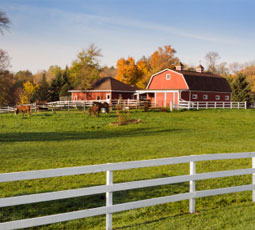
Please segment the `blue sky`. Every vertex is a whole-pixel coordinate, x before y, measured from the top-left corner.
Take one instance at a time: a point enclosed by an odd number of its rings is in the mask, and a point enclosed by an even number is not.
[[[150,56],[159,46],[170,45],[177,50],[176,55],[185,63],[191,65],[206,64],[204,58],[205,54],[210,51],[217,51],[221,57],[220,62],[245,62],[255,60],[255,44],[254,40],[255,32],[254,28],[255,16],[254,11],[255,1],[249,0],[149,0],[96,0],[92,1],[84,0],[0,0],[0,9],[6,12],[11,21],[10,30],[0,37],[0,47],[8,52],[11,57],[11,70],[15,71],[29,69],[34,73],[39,70],[47,69],[51,65],[59,65],[63,67],[71,64],[78,52],[92,43],[102,49],[103,56],[100,61],[101,65],[115,66],[118,58],[132,56],[137,60],[143,56]]]

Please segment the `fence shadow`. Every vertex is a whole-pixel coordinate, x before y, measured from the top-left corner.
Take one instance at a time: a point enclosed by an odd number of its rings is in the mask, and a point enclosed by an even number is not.
[[[78,132],[28,132],[14,133],[16,132],[10,133],[0,133],[0,142],[20,142],[43,141],[55,141],[76,140],[100,139],[106,139],[120,137],[130,137],[149,136],[162,133],[178,132],[182,132],[182,129],[166,129],[160,130],[148,128],[137,128],[130,130],[102,130]]]

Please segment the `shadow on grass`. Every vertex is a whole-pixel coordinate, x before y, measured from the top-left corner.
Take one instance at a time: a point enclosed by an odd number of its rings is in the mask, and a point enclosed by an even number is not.
[[[49,215],[60,213],[70,212],[80,210],[90,209],[105,206],[106,201],[105,194],[97,194],[99,195],[94,195],[74,198],[43,202],[31,204],[14,206],[8,207],[0,208],[0,221],[2,222],[21,219],[26,218],[30,218]],[[167,185],[161,186],[151,187],[140,189],[129,190],[121,192],[115,192],[113,198],[113,203],[117,204],[147,199],[165,196],[172,195],[177,193],[186,192],[188,188],[188,183],[181,183],[179,184]]]
[[[106,130],[87,131],[81,132],[33,132],[11,133],[0,133],[0,142],[18,142],[41,141],[55,141],[76,140],[100,139],[106,139],[120,137],[129,137],[148,136],[173,132],[178,132],[178,133],[182,131],[182,129],[161,129],[161,130],[146,128],[137,128],[130,130],[110,130],[112,131]]]

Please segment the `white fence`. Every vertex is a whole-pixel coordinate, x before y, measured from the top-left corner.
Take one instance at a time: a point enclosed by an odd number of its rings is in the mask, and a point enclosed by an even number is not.
[[[56,169],[7,173],[0,174],[0,182],[27,180],[62,176],[86,174],[91,173],[106,172],[106,185],[96,186],[85,188],[35,194],[3,198],[0,199],[0,207],[4,207],[25,204],[85,196],[106,193],[106,206],[84,210],[70,212],[34,218],[19,220],[8,222],[0,223],[0,230],[18,229],[43,225],[95,216],[106,214],[106,230],[112,230],[112,214],[123,211],[183,200],[190,199],[189,207],[190,213],[195,213],[195,198],[253,190],[252,198],[255,203],[255,152],[247,152],[245,153],[213,154],[189,156],[148,160],[106,164]],[[113,184],[113,171],[167,165],[181,163],[190,163],[190,175],[185,175],[154,179],[144,180],[122,183]],[[113,193],[119,191],[171,184],[182,182],[190,182],[190,189],[188,193],[179,194],[119,204],[113,204]],[[201,161],[233,159],[240,159],[242,158],[252,158],[252,168],[233,170],[212,172],[196,174],[196,162]],[[215,189],[196,191],[196,181],[215,178],[243,175],[252,174],[252,183],[248,185],[230,187]]]
[[[10,113],[14,112],[16,108],[18,105],[14,106],[9,106],[1,107],[0,109],[0,113]],[[36,111],[36,103],[32,103],[34,104],[24,104],[22,105],[27,105],[31,106],[31,110],[34,111],[32,110]]]
[[[247,109],[247,102],[210,102],[196,101],[198,102],[192,101],[180,101],[178,105],[178,108],[183,109],[216,109],[220,108],[227,109]]]

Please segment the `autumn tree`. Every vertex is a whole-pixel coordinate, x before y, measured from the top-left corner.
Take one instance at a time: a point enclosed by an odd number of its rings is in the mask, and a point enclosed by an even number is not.
[[[117,72],[116,79],[130,85],[136,85],[140,77],[139,71],[135,62],[134,58],[130,57],[126,60],[123,58],[119,59],[117,63]]]
[[[153,74],[167,68],[173,69],[179,61],[179,60],[176,56],[175,58],[176,50],[174,49],[169,45],[165,45],[162,49],[162,47],[159,47],[157,51],[156,51],[150,56],[149,61],[149,65],[151,70],[151,74]]]
[[[32,82],[28,81],[24,83],[23,88],[23,92],[20,96],[20,103],[23,104],[27,104],[32,102],[34,100],[32,100],[35,94],[37,89],[38,89],[38,85],[34,85]]]
[[[28,82],[33,82],[33,74],[28,70],[23,70],[25,71],[21,70],[23,71],[18,71],[15,75],[16,80],[16,84],[18,87],[22,87],[23,88],[25,82],[30,81]]]
[[[123,58],[119,59],[117,63],[117,72],[116,79],[128,84],[134,85],[140,88],[145,88],[152,74],[157,72],[166,68],[174,68],[179,61],[179,60],[175,55],[176,51],[169,45],[165,45],[167,46],[157,48],[159,49],[153,53],[149,58],[143,57],[137,62],[135,62],[134,58],[130,57],[126,60]]]
[[[86,49],[85,49],[78,53],[76,60],[72,61],[72,65],[70,68],[70,77],[71,83],[73,87],[77,87],[81,89],[86,89],[90,88],[93,82],[94,81],[100,78],[100,69],[99,62],[98,58],[102,56],[101,53],[101,49],[97,48],[94,44],[92,44]]]

